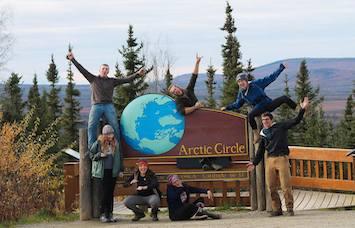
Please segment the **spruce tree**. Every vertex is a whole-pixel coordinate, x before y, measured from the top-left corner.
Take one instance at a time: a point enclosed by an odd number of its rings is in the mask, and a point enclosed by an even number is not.
[[[335,133],[336,137],[335,138],[335,145],[336,147],[345,148],[354,148],[355,146],[354,121],[354,113],[353,115],[354,107],[354,103],[353,96],[354,95],[350,94],[347,99],[346,106],[344,111],[344,115],[340,122],[336,128]]]
[[[330,132],[330,123],[325,119],[321,104],[324,98],[319,96],[319,87],[315,89],[311,85],[309,72],[307,67],[306,60],[303,60],[300,65],[300,68],[297,77],[295,92],[298,101],[302,100],[305,96],[309,97],[311,104],[305,116],[305,120],[300,123],[296,128],[294,132],[293,136],[297,145],[308,146],[329,146],[330,142],[328,141]]]
[[[60,88],[57,88],[56,85],[57,84],[59,79],[58,72],[54,59],[53,54],[51,57],[51,63],[49,64],[49,68],[46,74],[47,75],[47,79],[50,83],[50,89],[47,100],[48,104],[48,119],[49,123],[53,122],[56,119],[61,115],[61,107],[60,100],[59,96]]]
[[[166,87],[162,90],[162,94],[163,93],[168,95],[168,89],[171,85],[173,80],[173,76],[170,71],[170,68],[169,65],[164,76],[165,86]]]
[[[214,79],[215,74],[216,70],[211,63],[208,67],[207,72],[207,80],[205,81],[207,89],[208,96],[207,97],[207,107],[212,108],[216,108],[216,102],[213,96],[214,94],[215,87],[216,83]]]
[[[29,129],[33,129],[33,128],[35,124],[34,122],[38,119],[42,119],[41,118],[43,114],[41,104],[41,99],[38,86],[37,76],[35,73],[33,80],[33,84],[30,89],[28,94],[28,98],[27,105],[28,110],[32,110],[33,111],[32,118],[32,122],[28,124]]]
[[[251,59],[248,59],[247,63],[247,67],[243,70],[247,73],[248,77],[248,81],[251,81],[255,79],[255,78],[252,73],[253,73],[253,72],[255,69],[252,65]]]
[[[223,69],[224,78],[223,83],[221,102],[221,106],[226,106],[226,105],[235,101],[238,90],[238,85],[236,81],[236,77],[239,72],[240,74],[243,70],[241,60],[240,45],[235,34],[237,29],[235,26],[235,21],[232,15],[233,10],[228,1],[227,3],[226,10],[225,9],[226,17],[225,23],[221,30],[226,32],[225,40],[225,44],[222,45]]]
[[[77,124],[80,119],[80,104],[77,98],[80,96],[80,91],[75,88],[74,78],[73,80],[72,64],[70,60],[68,63],[67,78],[68,81],[66,89],[66,96],[64,99],[64,110],[62,118],[63,137],[61,143],[64,146],[68,146],[72,143],[76,141],[74,148],[78,150],[78,131]],[[69,46],[69,51],[71,49]]]
[[[145,65],[145,58],[143,54],[142,56],[143,43],[138,43],[136,38],[134,36],[133,26],[129,24],[128,34],[128,38],[126,42],[126,46],[123,45],[119,52],[122,56],[124,65],[127,75],[131,75],[137,71]],[[118,113],[122,112],[124,107],[132,100],[138,96],[143,94],[146,89],[148,88],[148,84],[144,81],[147,75],[142,76],[144,77],[139,77],[127,85],[122,87],[122,96],[118,99],[122,99],[122,103],[116,105],[120,106]]]
[[[48,119],[48,95],[47,91],[43,89],[41,97],[41,103],[40,101],[41,111],[41,115],[42,113],[40,120],[40,127],[38,132],[42,132],[43,130],[47,128],[50,122]]]
[[[118,85],[120,86],[116,86],[115,89],[113,98],[113,102],[115,106],[118,117],[121,116],[123,110],[128,100],[127,95],[125,90],[127,89],[124,87],[128,85]],[[115,71],[114,76],[117,78],[123,78],[124,76],[119,68],[119,65],[116,61],[115,67]]]
[[[6,122],[20,121],[23,117],[23,114],[26,103],[22,101],[22,93],[21,89],[19,85],[20,82],[22,77],[15,73],[12,73],[9,79],[5,82],[4,89],[4,93],[0,103],[1,103],[3,114],[3,121]]]
[[[293,118],[294,115],[293,114],[294,110],[293,112],[286,104],[282,104],[277,110],[277,119],[280,121],[287,120]],[[288,76],[289,75],[285,74],[285,78],[284,82],[285,84],[284,91],[284,95],[291,97],[290,93],[289,84],[288,86],[289,81]]]

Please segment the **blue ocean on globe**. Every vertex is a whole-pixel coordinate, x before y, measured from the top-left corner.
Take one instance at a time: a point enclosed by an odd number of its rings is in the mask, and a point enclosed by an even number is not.
[[[120,123],[122,134],[127,144],[135,150],[147,155],[160,155],[170,150],[178,144],[183,136],[185,125],[184,116],[180,114],[177,110],[176,104],[174,100],[168,96],[159,94],[146,94],[135,99],[127,105],[122,114]]]

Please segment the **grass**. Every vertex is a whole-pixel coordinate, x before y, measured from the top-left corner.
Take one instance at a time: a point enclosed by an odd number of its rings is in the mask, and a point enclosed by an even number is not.
[[[74,221],[79,219],[79,213],[68,213],[54,214],[44,210],[41,211],[33,215],[28,216],[18,219],[20,220],[14,221],[7,221],[3,223],[0,223],[0,228],[5,227],[14,227],[17,225],[32,224],[41,223],[45,223],[59,221],[65,222]]]

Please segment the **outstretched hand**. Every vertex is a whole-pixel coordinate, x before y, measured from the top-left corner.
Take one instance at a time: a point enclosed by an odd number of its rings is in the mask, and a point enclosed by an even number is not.
[[[144,76],[146,74],[146,70],[143,66],[142,68],[138,70],[137,74],[140,76]]]
[[[254,170],[255,169],[255,165],[251,162],[249,161],[246,166],[247,166],[247,169],[249,172]]]
[[[71,61],[73,58],[74,60],[74,56],[72,52],[70,51],[69,51],[66,57],[67,59]]]
[[[301,108],[303,109],[307,109],[309,106],[309,98],[308,97],[304,97],[303,101],[300,103]]]
[[[203,57],[204,56],[199,56],[197,52],[196,54],[196,63],[199,64],[201,60]]]

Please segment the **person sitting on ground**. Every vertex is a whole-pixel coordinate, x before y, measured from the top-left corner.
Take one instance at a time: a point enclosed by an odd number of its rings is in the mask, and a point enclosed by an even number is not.
[[[241,108],[245,102],[253,106],[252,111],[248,113],[248,119],[250,124],[253,131],[253,135],[254,139],[253,144],[257,143],[260,139],[259,133],[257,128],[257,124],[254,118],[260,115],[265,112],[271,112],[281,105],[285,103],[292,109],[296,109],[297,104],[287,96],[284,95],[273,100],[267,96],[264,90],[270,84],[277,79],[277,78],[286,67],[282,64],[280,64],[279,69],[274,72],[270,75],[261,79],[253,80],[255,81],[248,82],[248,74],[244,72],[238,74],[236,79],[240,89],[235,102],[221,108],[222,111],[227,110],[237,110]]]
[[[91,171],[94,182],[99,186],[99,197],[101,198],[100,209],[101,216],[100,218],[101,222],[117,222],[117,219],[113,217],[114,190],[117,176],[123,173],[123,167],[121,158],[120,154],[119,145],[115,137],[114,133],[114,129],[109,125],[105,125],[102,130],[102,134],[98,138],[91,147],[89,156],[92,161],[92,167]]]
[[[168,175],[167,195],[167,199],[169,212],[169,218],[173,221],[194,219],[198,219],[198,220],[210,218],[215,219],[220,219],[221,217],[220,215],[211,213],[203,209],[204,205],[204,200],[200,197],[190,204],[190,193],[205,193],[210,200],[214,197],[211,191],[207,189],[192,187],[183,182],[177,175]]]
[[[138,165],[138,169],[126,182],[125,186],[134,185],[136,188],[136,194],[128,196],[124,201],[124,205],[128,208],[133,211],[135,215],[132,221],[138,221],[145,216],[144,210],[136,206],[146,205],[151,207],[151,216],[153,221],[158,221],[158,212],[160,204],[160,199],[161,193],[160,193],[158,180],[154,172],[148,168],[148,162],[145,160],[139,160],[137,164]]]

